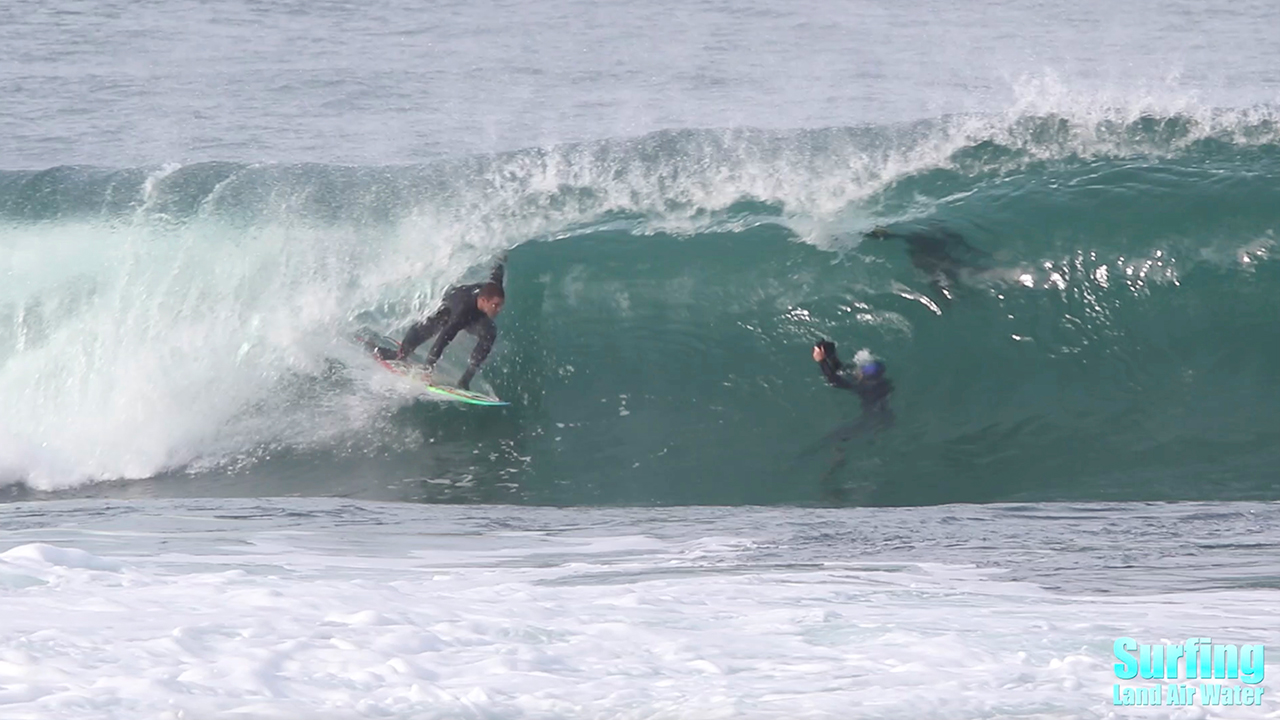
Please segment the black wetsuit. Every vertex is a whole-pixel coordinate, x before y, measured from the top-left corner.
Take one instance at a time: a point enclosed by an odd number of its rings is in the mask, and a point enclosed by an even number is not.
[[[476,305],[481,288],[488,283],[476,283],[451,288],[446,293],[439,308],[425,320],[410,327],[401,343],[399,356],[404,357],[412,354],[414,350],[438,333],[438,337],[427,354],[426,361],[427,366],[434,366],[448,345],[460,331],[465,330],[477,337],[477,342],[472,352],[468,368],[458,382],[459,387],[466,389],[480,366],[490,353],[497,334],[496,324]],[[502,286],[504,275],[504,265],[498,264],[494,269],[488,282]]]
[[[892,381],[882,376],[875,378],[864,378],[857,380],[851,380],[840,372],[843,366],[833,350],[828,350],[825,358],[818,363],[828,383],[836,387],[853,391],[859,396],[864,416],[874,416],[882,420],[892,421],[892,411],[888,405],[888,399],[894,388]]]
[[[847,463],[846,443],[853,438],[873,435],[892,426],[894,422],[894,415],[887,401],[893,390],[893,383],[881,374],[874,378],[863,377],[854,381],[842,373],[843,365],[836,354],[834,343],[825,340],[820,342],[826,356],[818,363],[827,382],[835,387],[854,391],[861,399],[862,415],[855,421],[839,426],[825,437],[822,443],[831,445],[834,452],[832,464],[823,475],[820,483],[824,499],[829,502],[842,505],[849,502],[849,490],[839,478]],[[864,495],[872,491],[863,486],[860,492]]]

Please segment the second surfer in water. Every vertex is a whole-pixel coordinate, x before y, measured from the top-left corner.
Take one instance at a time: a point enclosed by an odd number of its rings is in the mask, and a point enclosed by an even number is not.
[[[818,363],[826,381],[834,387],[853,391],[860,397],[862,414],[858,420],[838,428],[827,437],[835,442],[835,460],[822,479],[822,491],[829,502],[843,503],[848,500],[845,490],[836,484],[836,475],[848,462],[844,443],[856,436],[892,427],[895,417],[887,402],[895,387],[887,377],[885,364],[864,350],[855,354],[853,370],[849,373],[838,357],[835,344],[827,339],[820,339],[813,345],[812,358]]]
[[[837,388],[852,390],[861,398],[863,417],[873,419],[880,427],[892,424],[893,414],[888,405],[888,398],[893,390],[893,383],[885,375],[885,365],[864,350],[855,355],[855,366],[851,379],[844,374],[845,367],[838,358],[835,343],[822,338],[814,344],[812,355],[828,383]]]
[[[447,291],[438,309],[426,319],[410,327],[396,352],[385,348],[377,348],[373,351],[383,360],[405,360],[419,346],[438,334],[426,358],[426,368],[432,369],[448,345],[460,331],[465,330],[478,338],[467,369],[458,381],[458,387],[465,390],[490,352],[497,335],[497,327],[493,320],[501,311],[505,302],[505,292],[503,286],[505,253],[495,267],[488,282],[453,287]]]
[[[904,244],[911,263],[926,276],[937,299],[945,303],[951,302],[962,279],[989,269],[991,254],[975,247],[967,242],[958,232],[942,227],[910,231],[892,231],[881,226],[865,233],[865,237],[884,240],[901,240]]]

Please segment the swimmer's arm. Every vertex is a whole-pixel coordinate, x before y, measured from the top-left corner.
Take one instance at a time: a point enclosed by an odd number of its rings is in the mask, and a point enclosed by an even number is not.
[[[838,358],[830,357],[826,357],[818,363],[821,370],[825,378],[830,385],[839,388],[853,390],[855,385],[847,378],[840,373],[841,364]]]

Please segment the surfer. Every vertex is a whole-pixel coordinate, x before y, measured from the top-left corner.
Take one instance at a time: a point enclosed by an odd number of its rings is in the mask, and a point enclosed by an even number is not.
[[[813,346],[812,357],[818,364],[827,382],[835,387],[855,392],[861,401],[864,420],[870,420],[880,427],[886,427],[893,423],[893,414],[888,405],[888,399],[894,388],[893,383],[885,375],[885,363],[873,357],[869,351],[862,350],[855,354],[853,371],[849,374],[838,357],[835,343],[825,339],[819,339]]]
[[[865,234],[867,238],[903,240],[911,263],[928,277],[930,286],[945,302],[954,299],[954,287],[965,273],[984,269],[992,255],[969,244],[958,232],[945,228],[911,232],[895,232],[883,227],[877,227]]]
[[[813,346],[812,357],[818,364],[827,382],[837,388],[851,390],[860,397],[862,413],[858,420],[841,426],[827,436],[823,444],[833,443],[834,455],[832,464],[824,474],[820,483],[825,500],[834,504],[844,504],[849,502],[848,490],[838,482],[838,476],[848,462],[845,444],[856,436],[889,428],[894,424],[894,414],[888,404],[888,399],[894,388],[893,383],[886,376],[885,364],[863,349],[855,354],[853,371],[849,373],[838,357],[835,344],[827,339],[819,339]]]
[[[438,309],[425,320],[410,327],[397,351],[379,347],[374,352],[384,360],[406,360],[420,345],[439,334],[427,355],[425,364],[429,370],[433,368],[448,345],[460,331],[466,330],[477,338],[467,369],[458,381],[458,387],[467,390],[475,374],[490,352],[497,334],[497,327],[493,320],[502,310],[505,300],[503,284],[505,253],[499,260],[487,282],[456,286],[447,291]]]

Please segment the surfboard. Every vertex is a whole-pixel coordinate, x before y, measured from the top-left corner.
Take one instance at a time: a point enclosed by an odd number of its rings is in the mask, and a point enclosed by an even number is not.
[[[490,395],[435,382],[431,374],[422,364],[395,360],[384,359],[375,352],[378,347],[398,350],[398,344],[394,339],[364,330],[356,334],[355,339],[365,347],[376,362],[389,371],[412,381],[430,395],[467,404],[486,406],[507,406],[511,403]]]

